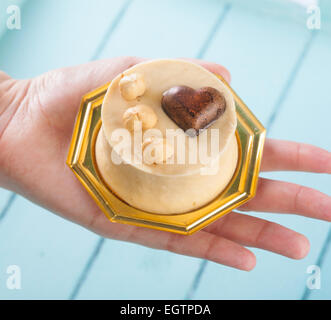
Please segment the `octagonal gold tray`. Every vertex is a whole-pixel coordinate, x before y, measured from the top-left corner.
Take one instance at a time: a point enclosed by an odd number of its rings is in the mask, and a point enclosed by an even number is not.
[[[222,77],[217,75],[230,90],[234,96],[238,121],[236,136],[238,141],[239,155],[237,167],[234,175],[227,187],[220,195],[207,205],[199,209],[183,214],[161,215],[140,210],[131,206],[115,195],[104,182],[98,172],[94,152],[96,139],[101,125],[101,108],[109,83],[83,96],[79,113],[77,117],[67,160],[69,166],[83,185],[94,199],[106,216],[113,222],[118,222],[184,234],[192,234],[246,202],[255,196],[266,131],[258,120]]]

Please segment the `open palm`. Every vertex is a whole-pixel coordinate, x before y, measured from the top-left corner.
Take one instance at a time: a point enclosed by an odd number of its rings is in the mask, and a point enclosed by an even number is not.
[[[127,225],[110,223],[72,173],[65,163],[75,120],[82,95],[112,80],[116,75],[143,59],[125,57],[93,62],[85,65],[52,71],[31,80],[9,81],[5,75],[0,73],[0,80],[7,81],[9,89],[13,96],[11,100],[16,107],[9,106],[0,116],[0,177],[2,186],[17,192],[52,211],[105,237],[133,242],[155,248],[168,250],[181,254],[203,258],[240,269],[249,270],[255,266],[255,255],[245,247],[257,247],[296,259],[302,258],[309,252],[309,243],[306,237],[282,226],[268,221],[237,212],[232,212],[204,229],[190,236],[185,236]],[[293,213],[324,220],[331,221],[331,198],[315,190],[289,183],[260,178],[256,197],[238,209],[242,211],[251,211]],[[297,143],[267,139],[262,162],[262,171],[286,170],[331,173],[331,156],[329,152],[316,147]],[[222,75],[226,80],[230,81],[230,76],[226,69],[218,65],[201,61],[195,61],[209,70]]]

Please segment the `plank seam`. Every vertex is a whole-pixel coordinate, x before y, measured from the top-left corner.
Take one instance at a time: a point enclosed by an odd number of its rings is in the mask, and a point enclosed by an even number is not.
[[[15,193],[11,193],[11,194],[5,205],[0,214],[0,222],[4,219],[15,200],[17,195]]]
[[[199,266],[199,268],[195,276],[191,286],[185,298],[185,300],[192,300],[197,289],[199,285],[203,274],[206,268],[207,264],[207,260],[202,260]]]
[[[272,112],[271,115],[268,120],[266,126],[268,130],[269,133],[277,117],[277,115],[281,110],[288,95],[295,80],[298,73],[299,72],[304,61],[310,48],[311,47],[316,36],[316,32],[315,30],[310,32],[310,35],[307,41],[304,46],[304,47],[299,56],[283,88],[280,95],[275,104]]]
[[[101,237],[98,240],[98,241],[83,270],[69,298],[69,300],[75,300],[79,293],[81,288],[86,280],[90,271],[94,264],[103,246],[105,239]]]
[[[99,44],[90,61],[96,60],[104,49],[109,39],[117,27],[127,11],[133,0],[127,0],[121,8],[119,12],[114,20],[110,25],[108,29]]]
[[[199,59],[202,59],[209,47],[217,32],[221,26],[229,12],[232,6],[231,4],[227,3],[222,9],[221,13],[218,17],[216,21],[206,39],[206,40],[200,49],[197,55],[198,60]]]

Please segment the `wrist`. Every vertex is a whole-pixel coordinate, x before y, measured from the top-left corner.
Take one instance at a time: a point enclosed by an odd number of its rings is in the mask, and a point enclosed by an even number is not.
[[[30,85],[30,80],[16,80],[11,78],[7,75],[0,71],[0,151],[0,187],[7,188],[9,187],[8,180],[8,152],[10,148],[10,137],[6,137],[6,131],[9,127],[13,120],[18,109],[23,105],[25,100],[27,96],[28,89]]]
[[[11,78],[4,73],[0,71],[0,143],[5,131],[15,114],[17,110],[24,100],[26,96],[29,86],[30,80],[16,80]]]

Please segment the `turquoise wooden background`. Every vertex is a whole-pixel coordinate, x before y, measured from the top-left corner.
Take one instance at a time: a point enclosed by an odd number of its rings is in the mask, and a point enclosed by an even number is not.
[[[135,55],[149,57],[196,57],[222,63],[232,72],[234,88],[248,105],[267,127],[269,136],[312,143],[331,150],[330,128],[331,108],[330,82],[331,66],[331,36],[328,26],[331,13],[330,0],[322,2],[322,30],[310,31],[305,25],[306,11],[283,1],[250,1],[250,7],[243,1],[199,0],[96,0],[32,0],[26,1],[2,0],[0,8],[1,27],[0,54],[0,68],[14,77],[32,77],[48,70],[101,58],[123,55]],[[157,299],[206,298],[215,299],[308,299],[331,299],[331,236],[329,223],[295,216],[255,213],[308,235],[311,242],[311,252],[303,261],[295,261],[256,249],[257,268],[248,273],[192,258],[184,257],[131,244],[104,239],[78,226],[64,220],[18,196],[0,189],[0,299],[121,299],[128,298]],[[309,185],[329,194],[331,190],[330,176],[304,173],[272,173],[263,176]],[[22,11],[22,30],[5,31],[6,8],[10,4],[20,4]],[[22,290],[7,290],[6,283],[8,265],[19,265],[22,272]],[[321,290],[307,290],[307,266],[316,264],[322,268]],[[303,110],[315,110],[311,114]]]

